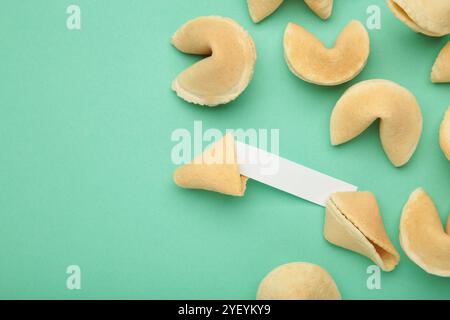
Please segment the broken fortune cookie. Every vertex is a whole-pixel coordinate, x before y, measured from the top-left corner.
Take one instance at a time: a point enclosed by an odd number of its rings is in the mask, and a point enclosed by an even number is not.
[[[379,266],[385,271],[392,271],[399,262],[400,256],[388,236],[383,223],[375,196],[369,192],[340,192],[332,195],[327,203],[324,230],[324,237],[331,243],[366,256]]]
[[[184,165],[176,170],[173,177],[176,184],[181,187],[189,189],[201,189],[225,194],[233,196],[243,196],[246,189],[247,177],[242,176],[237,161],[235,140],[232,134],[227,134],[225,137],[215,143],[208,149],[189,164]]]

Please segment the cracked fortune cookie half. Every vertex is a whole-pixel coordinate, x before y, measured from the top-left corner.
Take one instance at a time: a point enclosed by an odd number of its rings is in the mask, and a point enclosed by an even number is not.
[[[175,172],[173,177],[176,184],[181,187],[189,189],[201,189],[225,194],[233,196],[244,196],[246,185],[248,179],[240,174],[240,169],[237,161],[235,141],[232,134],[228,134],[222,139],[213,144],[212,146],[190,163],[178,168]]]
[[[208,57],[196,63],[178,75],[173,82],[172,87],[179,97],[191,103],[213,107],[219,105],[228,103],[236,99],[247,87],[252,79],[256,60],[256,51],[254,43],[251,37],[241,26],[231,19],[217,16],[200,17],[190,21],[180,28],[172,38],[173,45],[179,50],[187,54],[204,55]]]
[[[423,34],[434,37],[441,37],[450,34],[450,1],[446,0],[387,0],[390,9],[396,17],[414,31]]]
[[[328,201],[326,205],[326,212],[324,230],[324,237],[331,243],[366,256],[379,266],[385,271],[392,271],[400,261],[400,256],[395,248],[386,232],[375,196],[369,192],[342,192],[333,194]]]
[[[444,230],[442,222],[440,219],[437,208],[428,194],[423,189],[419,189],[413,192],[403,210],[400,225],[400,242],[403,249],[410,259],[427,272],[434,275],[445,277],[450,277],[450,214],[447,226],[447,231]]]
[[[367,31],[361,22],[355,20],[350,22],[340,34],[333,48],[328,48],[318,39],[306,29],[293,23],[288,24],[284,37],[284,41],[285,59],[290,70],[298,77],[305,81],[319,85],[330,86],[338,85],[349,81],[355,78],[364,68],[367,62],[370,52],[370,39]]]
[[[431,79],[433,83],[450,83],[450,40],[440,52],[433,66],[431,75]]]
[[[440,142],[441,148],[443,151],[448,160],[450,161],[450,107],[449,107],[445,115],[440,128]]]
[[[257,300],[341,300],[341,295],[336,284],[330,274],[320,266],[308,263],[298,262],[283,265],[276,268],[267,275],[261,282],[257,292]]]
[[[251,18],[256,23],[260,22],[277,10],[284,0],[247,0],[248,7]],[[333,7],[333,0],[304,0],[311,10],[316,13],[319,17],[323,19],[327,19],[331,16]]]
[[[423,121],[420,107],[414,95],[409,91],[396,83],[385,80],[369,80],[358,83],[347,90],[337,103],[332,113],[330,124],[331,143],[336,146],[347,142],[362,134],[375,120],[380,119],[380,137],[383,148],[391,162],[397,167],[405,165],[410,159],[414,153],[420,140],[422,132]]]

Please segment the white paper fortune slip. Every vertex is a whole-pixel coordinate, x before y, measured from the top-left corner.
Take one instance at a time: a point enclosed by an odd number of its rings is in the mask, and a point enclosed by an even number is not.
[[[357,187],[345,182],[311,169],[258,148],[236,141],[237,160],[239,164],[241,174],[247,177],[311,202],[321,206],[325,206],[328,199],[332,193],[339,192],[357,191]]]

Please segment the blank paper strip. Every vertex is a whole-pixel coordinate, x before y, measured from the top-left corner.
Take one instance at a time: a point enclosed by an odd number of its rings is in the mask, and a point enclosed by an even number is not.
[[[242,175],[288,193],[309,201],[321,206],[325,206],[326,202],[331,194],[336,192],[357,191],[357,187],[346,182],[342,181],[306,167],[252,146],[236,141],[237,157],[240,169]]]

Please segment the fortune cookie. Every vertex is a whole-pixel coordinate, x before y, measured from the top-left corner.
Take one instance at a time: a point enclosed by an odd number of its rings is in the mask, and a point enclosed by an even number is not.
[[[434,37],[441,37],[450,34],[450,1],[446,0],[387,0],[389,7],[396,17],[416,32],[425,34],[426,35]]]
[[[379,266],[385,271],[392,271],[399,262],[400,257],[386,232],[380,213],[376,199],[372,193],[368,192],[342,192],[333,194],[328,201],[326,205],[326,212],[324,230],[325,239],[336,245],[358,253],[367,257]]]
[[[246,186],[247,178],[241,175],[239,166],[237,161],[235,141],[232,134],[228,134],[222,139],[212,145],[212,146],[190,163],[183,166],[177,169],[174,174],[174,181],[178,186],[189,189],[201,189],[225,194],[233,196],[243,196],[245,192]]]
[[[431,79],[433,83],[450,83],[450,40],[440,52],[433,66],[431,75]]]
[[[440,132],[440,144],[443,151],[448,160],[450,161],[450,107],[449,107],[445,115],[441,125]]]
[[[333,48],[327,48],[312,34],[304,28],[298,25],[291,23],[287,26],[284,37],[284,42],[285,58],[290,70],[298,77],[308,82],[320,85],[329,86],[338,85],[349,81],[356,77],[363,69],[367,62],[370,51],[370,39],[367,31],[363,25],[358,21],[354,20],[349,23],[339,36]]]
[[[250,15],[253,21],[257,23],[263,20],[277,10],[284,0],[247,0],[248,7]],[[310,8],[313,11],[322,19],[328,19],[331,15],[333,7],[333,0],[305,0],[305,2]]]
[[[332,113],[330,124],[331,145],[339,145],[347,142],[362,134],[375,120],[380,119],[380,136],[382,145],[390,161],[397,167],[405,165],[410,159],[414,153],[421,137],[423,120],[420,106],[412,93],[396,83],[385,80],[369,80],[358,83],[347,90],[337,103]]]
[[[341,300],[341,295],[331,275],[325,270],[319,266],[308,263],[297,262],[283,265],[278,267],[269,273],[262,281],[257,292],[257,300]]]
[[[333,4],[334,0],[304,0],[305,2],[311,10],[317,14],[320,18],[325,20],[327,19],[331,16],[333,8]]]
[[[204,55],[209,56],[198,62],[179,74],[171,86],[178,96],[191,103],[213,107],[219,105],[229,103],[238,97],[247,87],[252,79],[256,60],[256,51],[254,43],[251,37],[243,28],[230,18],[214,16],[196,18],[188,22],[177,31],[172,39],[173,45],[179,50],[188,54]]]
[[[423,189],[419,189],[413,192],[403,210],[400,225],[400,242],[403,249],[410,259],[427,272],[434,275],[445,277],[450,277],[450,214],[447,226],[447,230],[445,232],[436,207],[429,195]]]

